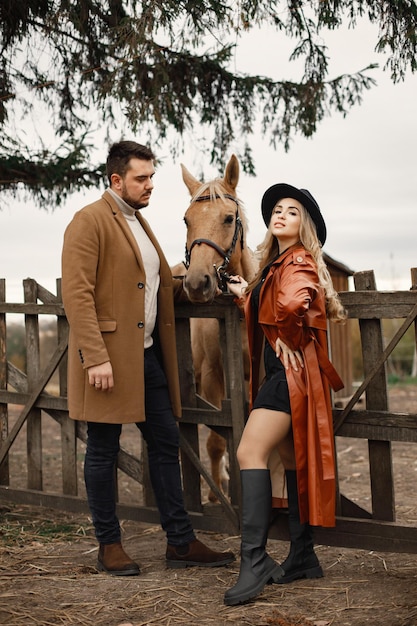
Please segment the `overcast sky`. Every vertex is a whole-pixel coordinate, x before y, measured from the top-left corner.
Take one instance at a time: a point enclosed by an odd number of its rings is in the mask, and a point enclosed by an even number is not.
[[[270,148],[267,139],[254,138],[252,143],[257,173],[256,179],[242,174],[237,192],[245,206],[249,224],[248,242],[253,249],[263,238],[265,229],[260,210],[260,201],[264,191],[272,184],[282,182],[309,189],[318,201],[327,224],[328,236],[324,251],[356,271],[374,269],[379,289],[408,289],[410,285],[410,267],[417,267],[417,117],[415,112],[417,96],[417,76],[408,75],[404,83],[393,85],[387,73],[378,70],[373,73],[379,84],[364,94],[363,103],[350,111],[346,118],[336,115],[324,121],[312,139],[297,138],[288,153]],[[63,206],[50,213],[26,203],[9,202],[6,207],[0,195],[0,278],[6,278],[7,301],[23,301],[22,279],[30,276],[55,293],[55,279],[60,276],[60,259],[63,233],[74,212],[102,194],[101,190],[83,195],[77,194]],[[150,205],[144,212],[165,251],[171,265],[184,258],[185,228],[182,219],[188,204],[188,192],[181,178],[180,161],[194,174],[199,172],[194,151],[190,150],[173,163],[167,149],[165,154],[158,152],[163,161],[155,177],[155,188]],[[384,58],[374,53],[375,30],[366,25],[349,33],[336,31],[330,38],[331,77],[343,72],[354,72],[375,61],[383,66]],[[272,43],[278,40],[263,30],[261,36],[254,34],[247,48],[239,48],[234,61],[235,69],[283,78],[281,50],[275,57]],[[105,160],[107,147],[103,144],[100,159]],[[225,156],[225,164],[232,152]]]

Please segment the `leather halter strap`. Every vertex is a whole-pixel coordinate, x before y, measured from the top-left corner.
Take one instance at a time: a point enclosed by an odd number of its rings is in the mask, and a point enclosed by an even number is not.
[[[223,259],[222,265],[218,269],[215,265],[215,269],[221,281],[220,273],[225,271],[225,269],[230,262],[230,258],[233,253],[240,233],[241,246],[243,250],[243,225],[238,213],[239,205],[238,199],[231,195],[226,193],[221,196],[217,194],[215,196],[207,195],[200,196],[194,199],[192,202],[199,202],[208,201],[213,198],[218,199],[226,198],[235,202],[237,207],[235,217],[235,229],[231,245],[228,250],[224,250],[216,243],[211,240],[203,238],[200,238],[193,241],[189,249],[186,246],[185,251],[185,265],[188,269],[190,262],[192,249],[197,245],[205,244],[216,250]]]

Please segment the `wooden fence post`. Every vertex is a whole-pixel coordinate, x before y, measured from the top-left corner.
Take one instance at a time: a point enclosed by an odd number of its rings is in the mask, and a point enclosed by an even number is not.
[[[411,376],[414,377],[417,375],[417,318],[414,323],[414,328],[415,344],[413,362]],[[417,268],[411,268],[411,291],[417,291]]]
[[[183,406],[197,407],[196,395],[196,391],[191,351],[188,349],[191,344],[190,323],[190,318],[186,319],[176,319],[176,331],[178,364],[180,375],[181,399]],[[200,475],[192,463],[189,457],[181,450],[180,454],[181,458],[182,471],[185,506],[187,510],[202,511],[201,496],[201,480]],[[181,436],[185,438],[191,447],[194,453],[199,457],[199,443],[198,424],[183,423],[180,419],[179,426]]]
[[[77,465],[77,441],[76,422],[68,417],[68,415],[63,417],[60,422],[61,428],[62,479],[63,483],[63,493],[74,496],[78,495]],[[67,353],[63,358],[59,366],[59,395],[62,397],[67,397]],[[59,344],[62,339],[68,336],[68,323],[65,316],[58,316],[57,321],[57,339]],[[57,279],[56,283],[57,295],[57,301],[62,303],[61,279]]]
[[[391,441],[368,440],[368,446],[373,516],[380,520],[395,521],[395,509]],[[364,375],[367,375],[384,350],[381,319],[359,319],[361,335]],[[366,408],[371,410],[388,411],[388,397],[387,388],[386,365],[384,365],[373,378],[366,389]],[[374,271],[358,272],[354,276],[355,289],[364,291],[369,290],[376,291]]]
[[[6,313],[0,313],[0,389],[7,390],[7,360]],[[7,438],[8,436],[8,403],[0,403],[0,447]],[[0,464],[0,485],[9,485],[9,459],[7,454],[2,464]],[[5,279],[0,279],[0,302],[4,303],[6,299]]]
[[[42,468],[42,443],[41,410],[37,408],[33,407],[28,414],[26,422],[27,450],[27,484],[29,489],[33,489],[41,491],[43,489]],[[39,323],[38,315],[34,314],[25,314],[25,321],[27,364],[27,391],[32,391],[36,385],[40,370],[40,356]],[[37,284],[35,280],[31,279],[24,279],[23,284],[25,302],[37,303]]]
[[[240,473],[236,453],[248,415],[243,381],[245,381],[242,351],[242,343],[240,317],[240,312],[237,306],[232,305],[226,308],[225,317],[225,340],[223,344],[226,353],[224,358],[227,395],[231,401],[232,427],[229,431],[228,443],[229,455],[229,494],[232,504],[241,504],[240,484]]]

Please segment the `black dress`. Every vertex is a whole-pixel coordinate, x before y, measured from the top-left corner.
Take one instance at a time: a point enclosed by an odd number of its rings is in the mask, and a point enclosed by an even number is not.
[[[285,368],[268,341],[265,338],[264,356],[265,378],[259,389],[253,404],[253,409],[260,408],[284,412],[291,415],[289,394]],[[263,280],[252,290],[251,302],[254,312],[256,321],[259,305],[259,295]]]

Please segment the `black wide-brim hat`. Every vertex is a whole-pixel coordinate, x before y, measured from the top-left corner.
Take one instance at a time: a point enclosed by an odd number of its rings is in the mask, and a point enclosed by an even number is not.
[[[326,226],[318,204],[309,191],[305,189],[299,189],[288,184],[281,183],[274,185],[267,189],[263,196],[261,206],[263,218],[267,227],[269,227],[272,211],[278,201],[284,198],[293,198],[300,202],[305,208],[315,224],[318,238],[323,247],[327,234]]]

